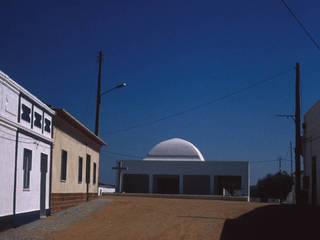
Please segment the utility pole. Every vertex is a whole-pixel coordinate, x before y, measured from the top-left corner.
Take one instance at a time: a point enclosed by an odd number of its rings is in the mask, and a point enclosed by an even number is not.
[[[292,148],[292,142],[291,140],[289,144],[290,152],[290,163],[291,177],[293,173],[293,163]]]
[[[101,94],[101,80],[102,70],[103,54],[101,50],[100,49],[98,56],[99,67],[98,74],[97,94],[96,103],[96,110],[95,127],[95,135],[98,136],[99,132],[99,118],[100,112]]]
[[[281,157],[278,158],[279,164],[279,172],[281,175],[282,162],[281,163],[282,159]]]
[[[118,180],[116,190],[119,194],[120,193],[122,192],[122,183],[121,172],[124,170],[128,170],[128,168],[123,166],[123,161],[118,161],[118,165],[116,167],[112,167],[113,170],[117,170],[117,182]]]
[[[281,181],[280,184],[279,200],[280,205],[282,202],[282,197],[283,189],[282,191],[283,185],[283,183],[281,179],[282,179],[282,173],[281,169],[282,165],[281,167],[282,161],[282,157],[280,157],[278,158],[279,164],[279,176]]]
[[[296,204],[300,205],[302,203],[301,200],[301,164],[300,160],[301,150],[301,121],[300,117],[301,113],[301,108],[300,85],[300,64],[296,62],[296,68],[295,66],[296,74],[295,95],[295,192]]]

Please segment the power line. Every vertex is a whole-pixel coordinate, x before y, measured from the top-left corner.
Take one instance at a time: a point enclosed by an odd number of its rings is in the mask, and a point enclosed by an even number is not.
[[[110,151],[109,150],[105,152],[112,155],[122,156],[123,157],[135,158],[142,159],[143,157],[141,156],[129,154],[116,152]]]
[[[259,161],[249,161],[249,163],[254,163],[252,164],[261,163],[267,163],[276,162],[279,160],[261,160]]]
[[[44,148],[50,149],[50,147],[48,147],[39,143],[39,141],[35,140],[30,139],[32,138],[28,138],[20,136],[18,137],[18,141],[16,141],[16,135],[11,134],[4,131],[0,130],[0,133],[4,133],[12,137],[14,137],[14,139],[11,138],[6,136],[0,135],[0,138],[6,140],[13,142],[23,143],[28,144],[34,144],[40,146]],[[29,141],[23,141],[19,139],[25,139]]]
[[[183,115],[190,112],[198,110],[198,109],[218,102],[234,96],[251,89],[273,80],[287,74],[293,70],[287,70],[289,71],[282,72],[265,79],[256,82],[252,84],[234,91],[232,92],[216,98],[210,101],[203,103],[198,104],[184,110],[171,114],[165,116],[157,119],[147,121],[130,126],[126,128],[114,131],[109,132],[109,135],[113,135],[118,133],[125,132],[135,129],[148,126],[151,125],[173,118]]]
[[[319,44],[312,35],[306,28],[302,22],[292,10],[289,6],[285,1],[286,0],[280,0],[286,8],[296,21],[303,31],[307,36],[313,43],[316,47],[319,51],[320,50],[320,46]]]

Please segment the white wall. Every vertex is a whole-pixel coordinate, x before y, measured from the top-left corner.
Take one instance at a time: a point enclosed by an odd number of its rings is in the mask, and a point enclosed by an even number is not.
[[[41,178],[40,165],[40,161],[41,153],[48,154],[48,169],[47,176],[46,184],[47,182],[46,191],[46,208],[50,207],[49,206],[49,187],[50,155],[50,146],[42,142],[34,140],[34,139],[23,134],[19,133],[18,151],[17,166],[17,175],[16,182],[17,180],[16,193],[16,213],[20,213],[38,210],[40,210],[40,182]],[[23,189],[23,156],[24,148],[28,149],[32,151],[32,168],[30,172],[30,185],[29,189]]]
[[[115,188],[113,187],[109,187],[99,186],[98,189],[98,195],[100,196],[104,193],[115,193]]]
[[[15,152],[15,139],[16,131],[10,127],[3,125],[0,120],[0,178],[1,182],[0,193],[0,217],[13,214],[13,200],[14,178],[14,174]]]
[[[13,210],[14,202],[14,192],[16,192],[16,213],[24,213],[40,209],[40,156],[41,152],[48,155],[48,165],[46,195],[46,208],[49,208],[50,165],[50,145],[43,142],[52,142],[51,134],[44,134],[38,129],[32,128],[31,122],[33,119],[32,105],[34,107],[34,111],[41,112],[44,110],[51,114],[55,114],[52,110],[38,99],[32,95],[26,90],[0,71],[0,178],[1,182],[0,189],[0,217],[14,214]],[[32,150],[32,169],[30,173],[30,189],[27,191],[23,189],[23,147]],[[24,104],[30,108],[30,124],[22,120],[18,123],[19,107],[19,99],[22,93],[28,98],[21,97],[21,105]],[[15,170],[16,140],[18,144],[17,148],[16,183],[16,191],[14,191]],[[51,115],[47,114],[47,116],[50,120],[52,125]],[[21,134],[21,131],[27,132],[28,135]],[[17,131],[20,131],[17,140],[16,137]],[[32,101],[28,101],[29,97]]]
[[[0,116],[8,120],[13,122],[17,122],[18,106],[19,97],[18,96],[18,91],[14,89],[5,83],[0,81]]]

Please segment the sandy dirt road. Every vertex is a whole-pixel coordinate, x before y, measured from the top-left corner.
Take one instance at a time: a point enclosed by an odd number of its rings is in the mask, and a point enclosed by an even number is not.
[[[145,198],[141,197],[108,197],[112,202],[97,212],[74,224],[64,231],[52,233],[45,236],[49,239],[111,239],[115,240],[122,239],[131,239],[135,240],[142,239],[193,239],[210,240],[220,239],[222,230],[226,219],[231,219],[236,218],[243,214],[265,205],[254,203],[226,201],[210,200],[181,199]]]

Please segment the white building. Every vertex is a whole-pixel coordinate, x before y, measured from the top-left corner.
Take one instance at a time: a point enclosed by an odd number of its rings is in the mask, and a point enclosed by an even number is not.
[[[113,185],[103,184],[99,184],[98,191],[98,195],[101,196],[104,194],[109,193],[109,194],[111,193],[115,193],[115,186]]]
[[[182,139],[176,138],[161,142],[152,148],[148,155],[142,160],[127,160],[118,162],[120,166],[123,170],[119,171],[118,180],[121,192],[137,193],[183,194],[212,195],[226,195],[249,196],[249,164],[245,161],[206,161],[200,151],[191,143]]]
[[[2,72],[0,70],[0,176],[1,181],[0,188],[0,228],[3,228],[13,223],[18,226],[23,221],[33,220],[41,215],[47,215],[50,208],[49,196],[50,192],[50,174],[52,143],[52,118],[54,111]]]
[[[304,115],[304,136],[303,140],[304,144],[304,187],[308,193],[308,200],[310,204],[316,205],[320,205],[320,100]]]

